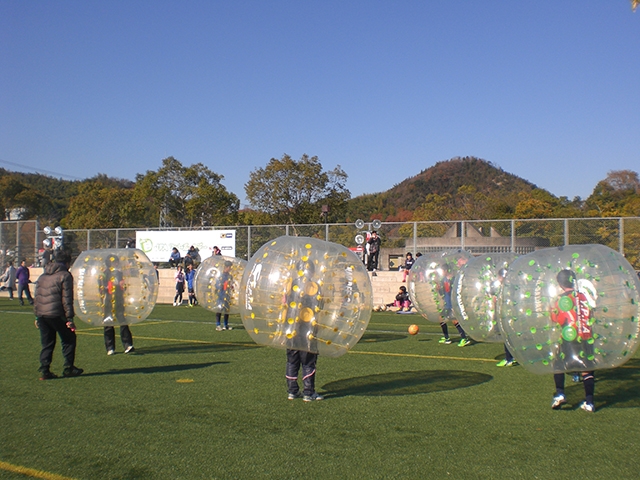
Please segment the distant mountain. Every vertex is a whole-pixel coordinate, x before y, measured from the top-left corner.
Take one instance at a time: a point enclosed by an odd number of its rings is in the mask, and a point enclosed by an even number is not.
[[[507,172],[487,161],[473,157],[457,157],[446,161],[442,161],[412,177],[406,179],[386,192],[364,195],[351,199],[347,208],[349,221],[359,218],[367,220],[377,218],[386,221],[405,221],[410,220],[414,210],[425,202],[425,198],[430,194],[445,195],[445,194],[456,195],[461,186],[472,186],[476,191],[491,197],[498,204],[502,198],[506,205],[513,204],[517,192],[529,192],[540,189],[534,184]]]

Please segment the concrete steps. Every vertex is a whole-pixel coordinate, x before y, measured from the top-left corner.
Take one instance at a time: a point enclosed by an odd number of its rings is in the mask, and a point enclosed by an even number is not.
[[[373,292],[373,305],[375,306],[390,303],[394,301],[400,286],[407,284],[402,282],[403,275],[403,271],[378,271],[376,276],[371,276]]]
[[[403,271],[379,271],[376,276],[370,276],[373,289],[373,304],[374,306],[393,302],[400,286],[403,285],[402,281]],[[172,304],[175,293],[174,269],[158,269],[160,282],[157,303],[164,304]],[[42,268],[36,268],[34,267],[30,269],[30,276],[34,283],[42,272]],[[185,301],[189,298],[186,289],[182,297]],[[8,297],[8,292],[0,292],[0,296]],[[31,293],[34,294],[35,286],[31,285]],[[14,291],[14,295],[18,292]]]

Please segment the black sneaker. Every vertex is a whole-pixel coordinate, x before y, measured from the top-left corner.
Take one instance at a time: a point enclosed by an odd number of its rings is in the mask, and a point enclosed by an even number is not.
[[[42,372],[40,377],[39,380],[48,380],[58,378],[57,375],[50,371],[45,371],[47,372]]]
[[[76,367],[71,367],[73,368],[68,368],[63,371],[63,376],[66,377],[73,377],[78,376],[82,374],[84,370]]]

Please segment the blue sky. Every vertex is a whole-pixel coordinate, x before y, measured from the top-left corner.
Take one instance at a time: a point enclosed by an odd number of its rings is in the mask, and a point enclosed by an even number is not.
[[[136,174],[160,168],[162,159],[172,155],[185,165],[201,163],[225,177],[222,183],[245,203],[244,186],[253,170],[286,153],[297,159],[304,154],[317,155],[326,170],[340,164],[349,176],[347,185],[353,196],[384,191],[440,161],[459,156],[480,157],[559,196],[586,198],[610,170],[640,170],[640,9],[633,14],[628,0],[444,1],[184,1],[85,1],[0,0],[0,167],[16,171],[37,171],[68,179],[84,179],[100,173],[133,180]]]

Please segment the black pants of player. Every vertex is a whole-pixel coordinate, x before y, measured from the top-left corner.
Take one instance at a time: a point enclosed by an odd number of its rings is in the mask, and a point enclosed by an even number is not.
[[[217,326],[221,326],[221,321],[223,317],[224,321],[224,327],[227,328],[228,326],[229,314],[227,313],[224,314],[224,318],[221,312],[217,312],[216,315],[216,324]]]
[[[594,402],[595,378],[594,371],[587,371],[585,372],[581,372],[580,376],[581,375],[584,387],[585,395],[585,400],[589,403],[593,404]],[[564,394],[565,378],[565,373],[555,373],[554,376],[554,381],[556,389],[556,394]]]
[[[116,343],[115,338],[115,328],[112,326],[104,327],[104,337],[106,349],[107,351],[111,350],[115,350]],[[120,325],[120,337],[125,351],[128,347],[133,346],[133,342],[132,335],[130,329],[128,325]]]
[[[24,305],[23,296],[23,291],[28,301],[32,306],[34,302],[30,291],[29,285],[24,285],[18,284],[17,293],[19,300],[21,305]]]
[[[286,376],[288,388],[288,393],[296,394],[300,391],[297,379],[300,368],[302,366],[303,384],[303,394],[308,396],[315,394],[315,376],[316,370],[317,354],[304,351],[287,349],[287,353]]]
[[[367,269],[370,271],[375,270],[379,269],[378,268],[379,250],[378,252],[372,253],[369,254]]]
[[[37,320],[40,332],[42,349],[40,355],[40,372],[45,372],[49,371],[56,343],[56,335],[59,335],[62,343],[62,352],[64,360],[64,369],[72,368],[74,366],[76,345],[76,334],[66,326],[66,318],[39,317]]]

